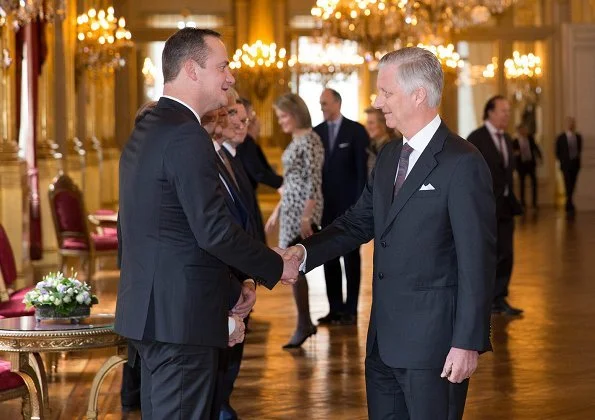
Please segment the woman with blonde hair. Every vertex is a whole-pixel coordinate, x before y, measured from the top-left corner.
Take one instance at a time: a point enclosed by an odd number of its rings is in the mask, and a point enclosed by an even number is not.
[[[324,147],[319,137],[312,129],[311,117],[307,107],[302,98],[295,94],[289,93],[278,98],[273,105],[281,131],[292,135],[292,140],[283,153],[284,181],[281,199],[267,223],[265,228],[268,233],[279,223],[279,246],[284,249],[310,236],[317,230],[321,221],[323,205],[322,188],[322,170],[324,159]],[[302,273],[292,288],[298,312],[298,320],[296,329],[290,340],[283,348],[299,348],[303,342],[318,331],[311,321],[309,306],[308,285],[305,277]]]

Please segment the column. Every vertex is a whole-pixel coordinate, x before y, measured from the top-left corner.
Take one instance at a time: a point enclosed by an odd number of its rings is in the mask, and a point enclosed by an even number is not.
[[[18,157],[16,125],[14,117],[15,113],[15,71],[8,59],[14,55],[14,51],[9,50],[10,46],[14,45],[14,33],[11,29],[13,20],[9,17],[5,26],[0,27],[0,57],[3,57],[0,61],[0,222],[6,231],[13,249],[18,276],[15,287],[19,288],[32,283],[32,273],[29,255],[29,213],[27,167],[25,162]]]

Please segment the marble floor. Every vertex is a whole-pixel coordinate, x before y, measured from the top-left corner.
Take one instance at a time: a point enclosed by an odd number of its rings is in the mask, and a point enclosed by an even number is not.
[[[595,332],[595,263],[595,213],[579,213],[572,223],[560,213],[545,209],[538,216],[531,213],[518,221],[515,241],[516,257],[510,302],[526,310],[523,317],[513,319],[497,316],[493,318],[493,336],[494,352],[481,356],[478,370],[472,379],[465,415],[465,420],[582,420],[595,418]],[[242,419],[366,419],[366,409],[363,365],[365,353],[365,339],[371,299],[372,245],[362,247],[363,272],[358,326],[320,327],[317,335],[297,351],[288,352],[281,349],[294,328],[295,312],[290,289],[280,285],[273,291],[259,290],[241,372],[233,397],[233,404]],[[49,387],[51,401],[52,419],[83,419],[92,376],[110,353],[106,350],[81,353],[71,353],[59,361],[59,370]],[[99,403],[101,419],[122,419],[119,404],[120,370],[104,381]],[[118,278],[116,270],[100,271],[96,284],[101,305],[93,309],[99,312],[113,311]],[[322,271],[318,269],[309,276],[311,311],[314,320],[327,313],[328,308]],[[20,405],[18,401],[0,403],[0,420],[19,419]],[[141,418],[137,413],[127,418]]]

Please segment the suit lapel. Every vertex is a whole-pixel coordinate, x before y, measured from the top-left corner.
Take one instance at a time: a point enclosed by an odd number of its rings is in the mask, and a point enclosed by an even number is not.
[[[449,131],[445,124],[441,124],[426,148],[423,152],[406,178],[399,192],[391,205],[382,230],[383,235],[411,197],[421,186],[423,182],[437,165],[435,155],[442,150],[444,143]],[[389,196],[392,199],[392,187]]]

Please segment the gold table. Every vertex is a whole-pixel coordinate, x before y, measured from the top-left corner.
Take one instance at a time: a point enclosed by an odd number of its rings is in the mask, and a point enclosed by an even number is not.
[[[97,401],[100,387],[107,373],[127,360],[127,340],[113,331],[114,314],[96,314],[84,319],[78,324],[74,324],[60,320],[45,320],[38,323],[33,316],[0,319],[0,351],[8,353],[12,371],[18,374],[23,378],[29,393],[31,405],[31,419],[49,419],[49,403],[46,372],[41,357],[41,353],[47,353],[84,350],[113,347],[117,347],[117,354],[106,360],[94,378],[90,393],[87,415],[87,419],[97,419]]]

